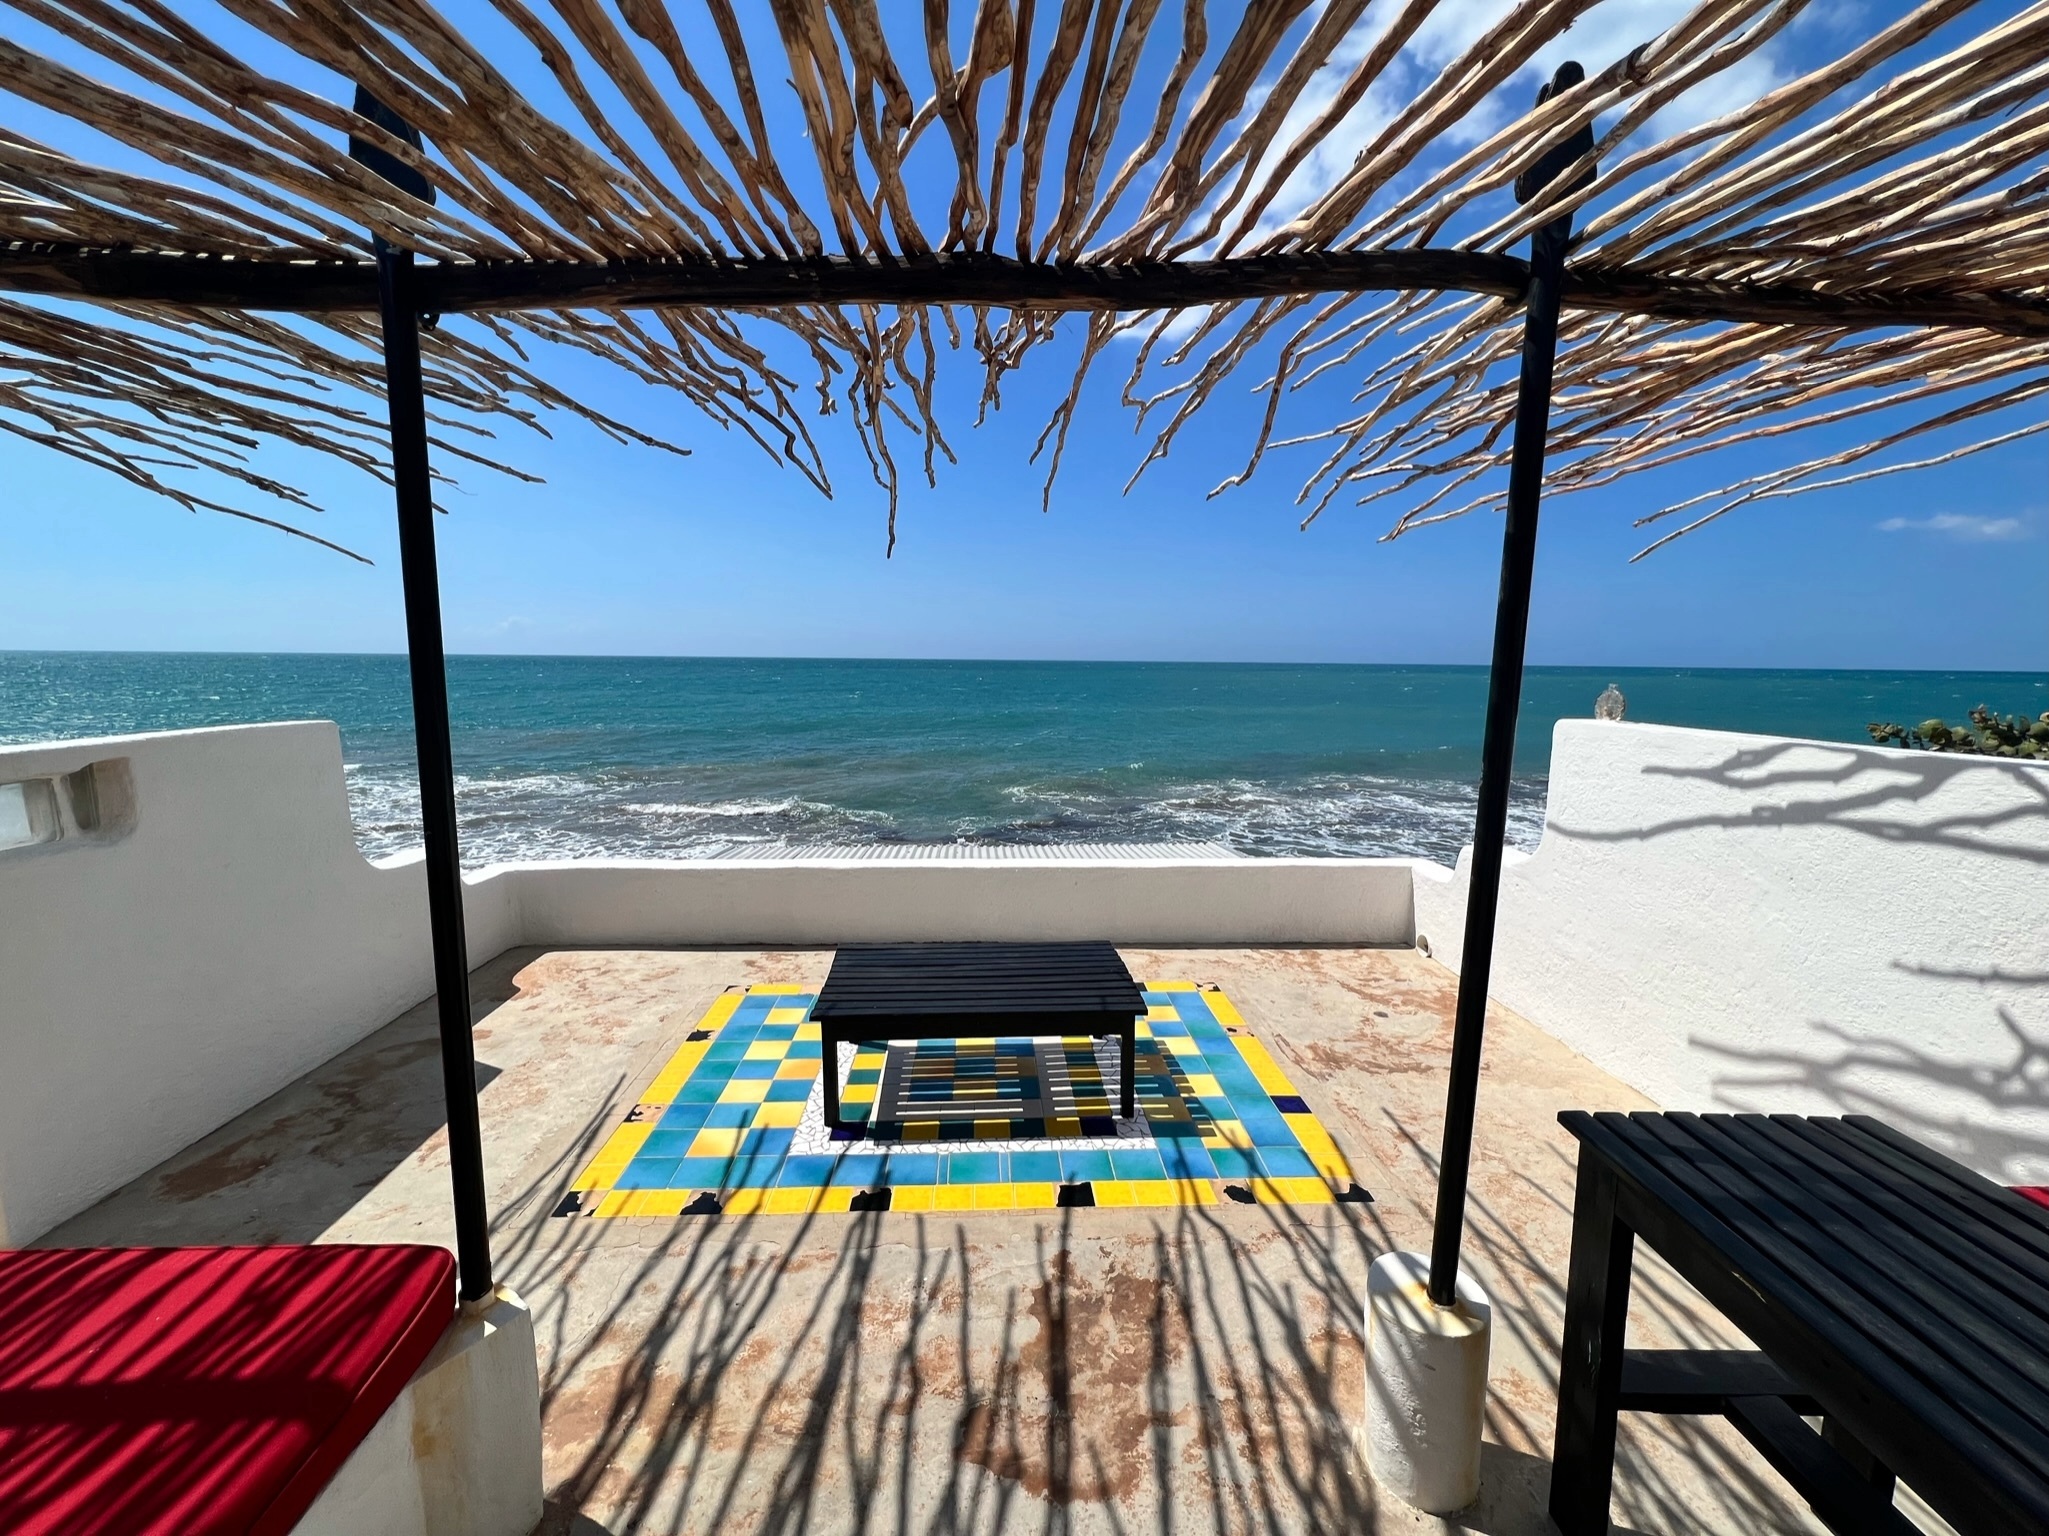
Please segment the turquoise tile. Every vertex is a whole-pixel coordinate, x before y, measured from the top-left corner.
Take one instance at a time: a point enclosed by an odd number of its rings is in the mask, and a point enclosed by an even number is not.
[[[772,1060],[747,1060],[734,1064],[731,1076],[733,1080],[754,1080],[773,1079],[776,1075],[780,1062]]]
[[[748,1046],[748,1042],[721,1038],[708,1046],[701,1059],[701,1063],[708,1064],[729,1065],[743,1060]]]
[[[715,1104],[729,1081],[723,1071],[707,1075],[700,1072],[683,1084],[676,1097],[676,1104]]]
[[[1258,1150],[1259,1158],[1268,1176],[1275,1178],[1316,1176],[1317,1170],[1310,1158],[1297,1147],[1273,1147],[1261,1145]]]
[[[946,1183],[951,1184],[979,1184],[1007,1182],[1006,1154],[998,1152],[952,1152],[944,1155],[946,1164]]]
[[[1166,1177],[1160,1153],[1149,1148],[1129,1151],[1114,1150],[1109,1153],[1114,1178],[1121,1180],[1156,1180]]]
[[[693,1130],[707,1124],[707,1118],[716,1106],[705,1104],[672,1103],[665,1110],[658,1123],[658,1130],[663,1132],[680,1129]]]
[[[756,1038],[760,1041],[794,1041],[798,1025],[794,1024],[763,1024],[758,1030]]]
[[[784,1159],[778,1183],[782,1188],[824,1188],[829,1184],[836,1159],[825,1155],[794,1155]]]
[[[1056,1183],[1061,1179],[1060,1155],[1052,1151],[1023,1151],[1009,1153],[1010,1177],[1013,1183]]]
[[[1115,1178],[1110,1155],[1107,1151],[1085,1150],[1059,1153],[1063,1182],[1090,1182]]]
[[[641,1146],[635,1160],[655,1160],[679,1158],[687,1154],[698,1132],[696,1128],[685,1126],[671,1127],[663,1126],[651,1134]]]
[[[739,1150],[742,1155],[767,1155],[780,1156],[788,1152],[794,1136],[794,1130],[785,1128],[761,1128],[748,1130],[742,1137]]]
[[[1259,1157],[1249,1150],[1234,1148],[1207,1148],[1207,1152],[1216,1170],[1217,1177],[1228,1180],[1251,1178],[1261,1176],[1263,1171]]]
[[[817,1079],[783,1079],[779,1078],[770,1083],[766,1101],[774,1103],[791,1102],[802,1102],[808,1099]]]
[[[815,1040],[793,1040],[785,1059],[794,1060],[807,1060],[816,1061],[822,1059],[822,1042]]]

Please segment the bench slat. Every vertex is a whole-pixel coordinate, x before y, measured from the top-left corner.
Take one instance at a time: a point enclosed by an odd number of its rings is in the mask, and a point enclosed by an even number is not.
[[[1727,1417],[1761,1455],[1807,1499],[1816,1516],[1838,1536],[1920,1536],[1919,1529],[1894,1507],[1889,1498],[1860,1477],[1850,1463],[1802,1420],[1797,1411],[1775,1395],[1731,1399]]]

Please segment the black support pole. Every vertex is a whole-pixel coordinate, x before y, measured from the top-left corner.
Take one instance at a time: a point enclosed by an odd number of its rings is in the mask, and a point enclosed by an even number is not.
[[[1533,236],[1488,701],[1430,1264],[1428,1292],[1435,1305],[1454,1305],[1471,1155],[1535,554],[1560,305],[1571,222],[1569,214],[1544,225]],[[1526,202],[1593,146],[1590,127],[1547,153],[1517,184],[1518,198]],[[1578,64],[1566,63],[1539,97],[1539,103],[1585,78]]]
[[[413,256],[379,246],[378,273],[423,827],[461,1295],[467,1301],[489,1294],[493,1284],[475,1068],[445,665]]]

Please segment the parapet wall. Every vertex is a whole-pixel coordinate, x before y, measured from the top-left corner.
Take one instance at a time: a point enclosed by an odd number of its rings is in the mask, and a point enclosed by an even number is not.
[[[1490,995],[1669,1109],[1872,1114],[2008,1182],[2049,1183],[2049,768],[2033,763],[1577,719],[1557,724],[1546,823],[1539,849],[1505,869]],[[1417,931],[1446,964],[1459,966],[1470,849],[1456,873],[1421,867],[1415,893]]]
[[[39,826],[62,826],[55,840],[0,852],[0,1247],[28,1242],[405,1011],[433,990],[423,871],[418,855],[372,866],[359,855],[350,824],[337,729],[312,721],[0,748],[0,784],[35,781]],[[1124,943],[1411,943],[1411,864],[1405,860],[1007,859],[981,861],[594,861],[496,866],[465,882],[471,964],[519,944],[823,945],[849,940],[1105,938]],[[90,816],[79,772],[92,765],[106,805]]]

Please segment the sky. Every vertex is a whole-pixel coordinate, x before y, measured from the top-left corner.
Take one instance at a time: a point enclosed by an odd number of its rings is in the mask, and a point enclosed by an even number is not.
[[[1042,351],[1007,385],[1002,410],[974,428],[978,364],[964,353],[941,396],[940,417],[960,462],[940,465],[936,490],[907,474],[894,557],[885,557],[886,502],[853,442],[824,423],[836,479],[831,500],[683,402],[576,356],[550,365],[550,377],[593,406],[690,447],[689,458],[614,443],[577,420],[549,417],[549,438],[510,428],[501,447],[538,485],[463,467],[438,527],[447,645],[458,652],[1148,659],[1433,663],[1486,661],[1498,574],[1500,518],[1485,513],[1383,542],[1397,507],[1337,503],[1305,531],[1294,498],[1315,457],[1281,451],[1247,484],[1211,500],[1209,490],[1241,466],[1258,417],[1251,369],[1127,491],[1144,446],[1117,394],[1124,367],[1113,356],[1091,382],[1047,512],[1031,450],[1072,369],[1071,341]],[[1856,429],[1722,455],[1545,503],[1529,634],[1533,664],[2041,670],[2049,655],[2049,438],[2028,439],[1948,467],[1746,508],[1632,565],[1647,537],[1632,519],[1695,490],[1854,440]],[[0,439],[0,533],[9,597],[0,607],[0,648],[391,652],[405,644],[392,509],[384,486],[296,449],[266,448],[262,468],[310,490],[328,510],[310,525],[373,558],[369,567],[250,524],[197,514],[18,440]],[[1721,93],[1740,95],[1790,75],[1839,27],[1867,25],[1873,9],[1838,3],[1815,11]],[[1643,37],[1679,13],[1663,0],[1608,0],[1569,40],[1592,62],[1615,37]],[[1492,14],[1484,0],[1449,0],[1417,47],[1419,69]],[[1339,378],[1300,409],[1341,411],[1349,391]],[[1681,105],[1699,119],[1725,103],[1707,99]],[[1965,441],[1924,439],[1914,457]]]

